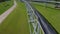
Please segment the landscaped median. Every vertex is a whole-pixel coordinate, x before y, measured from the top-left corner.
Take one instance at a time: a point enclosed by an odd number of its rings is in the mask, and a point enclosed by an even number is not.
[[[30,34],[29,31],[29,27],[27,19],[27,15],[26,11],[27,11],[24,3],[18,2],[17,1],[17,6],[14,10],[14,12],[13,10],[11,14],[10,12],[10,14],[0,25],[0,34]]]
[[[59,34],[60,34],[60,26],[59,28],[60,24],[60,10],[59,9],[51,8],[43,6],[39,5],[41,4],[36,4],[32,3],[33,6],[45,17],[49,22],[57,31]],[[48,4],[48,6],[49,6],[49,5]]]
[[[13,4],[14,1],[13,0],[9,0],[9,1],[0,2],[0,15],[10,8],[14,3]]]

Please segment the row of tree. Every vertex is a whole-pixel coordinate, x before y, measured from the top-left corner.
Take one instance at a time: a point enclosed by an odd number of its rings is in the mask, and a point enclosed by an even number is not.
[[[60,1],[60,0],[54,0],[56,1]]]
[[[0,2],[9,1],[7,0],[0,0]]]
[[[0,2],[6,1],[4,0],[0,0]]]

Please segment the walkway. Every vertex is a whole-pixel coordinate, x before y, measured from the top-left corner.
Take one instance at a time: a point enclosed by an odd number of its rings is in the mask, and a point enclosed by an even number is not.
[[[0,22],[1,24],[3,20],[15,9],[17,4],[16,5],[16,1],[14,1],[14,5],[6,11],[1,15],[0,16]]]

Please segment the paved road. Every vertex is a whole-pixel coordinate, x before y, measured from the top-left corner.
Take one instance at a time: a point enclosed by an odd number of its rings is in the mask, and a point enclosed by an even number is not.
[[[15,9],[16,5],[16,1],[14,1],[14,5],[2,14],[0,16],[0,22],[1,24],[3,20]]]
[[[32,4],[28,5],[31,6],[34,12],[38,18],[38,20],[40,23],[43,29],[45,34],[57,34],[57,33],[49,23],[40,13],[41,12],[38,12],[35,8],[30,5]]]
[[[46,34],[57,34],[57,33],[49,23],[37,10],[35,10],[35,13],[38,17],[38,19],[45,33]]]

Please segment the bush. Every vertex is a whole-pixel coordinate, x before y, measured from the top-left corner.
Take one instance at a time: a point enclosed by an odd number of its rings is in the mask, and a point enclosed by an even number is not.
[[[0,15],[13,5],[13,1],[4,1],[6,2],[1,2],[0,5]]]

